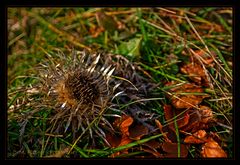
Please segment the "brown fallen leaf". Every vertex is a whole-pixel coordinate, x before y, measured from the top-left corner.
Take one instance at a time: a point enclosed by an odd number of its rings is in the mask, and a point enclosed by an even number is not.
[[[121,118],[117,118],[113,123],[113,126],[117,128],[124,134],[130,135],[129,134],[128,130],[130,125],[133,123],[133,119],[132,117],[127,115],[123,115]]]
[[[214,58],[216,57],[216,53],[214,51],[210,51],[210,52],[212,56],[211,56],[206,53],[208,51],[200,50],[196,50],[195,53],[195,55],[200,57],[202,62],[207,66],[205,67],[213,67],[214,65],[214,61],[213,57]],[[191,62],[195,62],[196,63],[201,64],[199,60],[197,58],[199,57],[194,57],[196,58],[191,58]]]
[[[181,96],[177,98],[173,98],[172,100],[172,104],[177,108],[181,109],[182,108],[190,108],[195,106],[201,103],[202,102],[202,98],[200,97],[198,97],[193,95],[189,96],[191,95],[187,96]]]
[[[202,85],[207,87],[211,86],[210,81],[206,72],[206,68],[210,67],[214,67],[214,58],[216,57],[216,53],[213,51],[211,51],[211,55],[208,54],[206,50],[197,50],[195,51],[191,49],[191,51],[193,54],[194,55],[190,56],[190,63],[188,64],[183,65],[180,69],[182,73],[187,74],[192,81],[199,85]]]
[[[119,127],[119,129],[122,135],[120,143],[118,146],[126,145],[127,144],[131,142],[133,140],[129,139],[129,128],[130,126],[133,122],[133,118],[131,116],[123,115],[122,118],[119,119],[119,117],[114,123],[115,126]]]
[[[178,144],[176,143],[164,142],[162,146],[163,151],[167,153],[163,156],[165,157],[169,157],[173,158],[174,156],[174,158],[178,157]],[[187,157],[188,153],[188,150],[185,144],[180,144],[180,157],[183,158]]]
[[[190,79],[197,84],[200,85],[204,84],[209,83],[206,76],[205,72],[203,68],[200,64],[194,63],[190,63],[185,65],[180,68],[181,72],[188,75],[189,79]]]
[[[155,122],[160,131],[161,134],[162,132],[164,140],[167,142],[172,142],[168,137],[166,132],[164,132],[163,127],[159,120],[155,120]]]
[[[206,30],[210,32],[212,31],[221,33],[224,32],[224,28],[221,26],[217,24],[212,22],[211,24],[201,24],[196,26],[197,30],[198,28],[200,33],[205,31]],[[207,34],[202,33],[205,35]]]
[[[118,146],[119,146],[119,145],[121,141],[121,137],[119,136],[113,135],[115,134],[107,133],[106,135],[106,139],[109,144],[110,144],[112,148],[114,148]]]
[[[163,158],[163,155],[161,154],[157,151],[152,150],[148,148],[142,148],[141,150],[145,151],[145,152],[149,153],[155,157],[156,158]],[[150,157],[148,156],[148,158],[152,158]]]
[[[195,106],[200,104],[204,98],[209,97],[209,95],[203,93],[203,89],[199,86],[198,86],[194,84],[188,83],[175,87],[174,87],[169,90],[169,95],[168,93],[167,97],[170,98],[172,104],[175,108],[179,109],[195,107]],[[175,84],[177,82],[170,82],[172,83],[168,83],[164,86],[171,86]]]
[[[177,142],[177,138],[175,130],[174,130],[170,128],[168,127],[170,126],[164,126],[163,129],[163,131],[166,135],[169,140],[166,140],[166,142],[170,142],[175,143]]]
[[[151,140],[142,144],[140,149],[152,155],[151,157],[149,156],[147,156],[148,158],[154,157],[157,158],[161,158],[164,156],[157,150],[161,148],[162,143],[159,142],[154,139],[152,140]]]
[[[90,33],[92,38],[97,38],[104,30],[104,28],[100,27],[93,26],[89,29],[89,33]]]
[[[184,140],[185,143],[198,144],[207,142],[206,141],[206,136],[207,134],[205,130],[198,130],[198,131],[193,134],[194,135],[187,136]]]
[[[176,143],[177,141],[176,132],[174,124],[173,124],[171,120],[171,123],[164,126],[162,126],[161,122],[159,120],[155,120],[155,122],[160,131],[163,135],[164,140],[165,142]],[[168,113],[170,112],[165,112],[165,119],[168,120],[166,119],[171,119],[173,118],[172,113],[173,112]],[[165,105],[164,107],[164,111],[171,111],[171,109],[172,109],[170,105]]]
[[[149,148],[153,150],[155,150],[161,147],[162,144],[159,142],[155,140],[151,140],[147,142],[146,142],[141,145],[146,146]]]
[[[134,140],[131,140],[128,136],[124,135],[122,135],[121,140],[118,146],[115,147],[117,147],[126,145],[132,142]],[[116,152],[111,155],[110,156],[110,157],[115,158],[115,157],[120,155],[123,154],[128,154],[128,149],[123,149],[125,150],[122,150],[118,152]]]
[[[211,108],[207,106],[200,105],[199,110],[199,112],[201,116],[201,122],[203,123],[207,123],[213,120],[213,113]]]
[[[148,129],[148,128],[141,124],[137,123],[136,124],[132,124],[129,128],[129,138],[135,140],[140,140],[142,136],[147,135],[149,130]]]
[[[192,49],[194,55],[190,57],[190,61],[191,63],[183,65],[180,69],[182,73],[187,74],[192,81],[199,85],[202,85],[208,87],[210,86],[210,81],[207,77],[207,75],[204,69],[206,69],[206,67],[214,67],[214,59],[212,58],[215,58],[216,54],[215,52],[211,51],[211,56],[206,53],[206,51],[202,50],[193,51]],[[204,68],[203,66],[204,64]]]
[[[177,118],[175,120],[176,120],[178,128],[181,128],[188,124],[189,120],[189,116],[187,112],[183,112],[180,110],[175,109],[170,105],[164,105],[163,110],[164,108],[164,114],[166,121],[170,121],[169,128],[170,128],[175,131],[174,116],[175,117]],[[179,116],[177,117],[175,116]]]
[[[129,116],[127,116],[123,118],[123,120],[120,125],[120,131],[121,131],[123,135],[125,135],[129,136],[129,127],[133,122],[133,118]]]
[[[207,142],[202,146],[201,155],[202,157],[207,158],[218,158],[216,157],[221,158],[219,157],[223,158],[226,158],[227,156],[227,154],[225,152],[219,145],[216,141],[212,140]]]
[[[181,128],[182,131],[193,132],[191,133],[197,132],[197,131],[202,129],[203,130],[209,128],[211,125],[215,123],[215,119],[214,119],[212,111],[210,107],[201,105],[200,104],[199,109],[189,109],[187,112],[190,116],[188,125],[185,126]]]
[[[121,134],[121,139],[119,144],[115,147],[117,147],[121,146],[126,145],[132,142],[133,140],[129,138],[129,128],[130,126],[133,122],[133,118],[131,116],[123,115],[122,118],[119,119],[119,118],[116,119],[113,124],[116,127],[118,127],[122,135]],[[118,152],[115,153],[110,156],[110,157],[114,157],[113,158],[120,155],[121,154],[127,154],[128,152],[128,151],[126,148],[125,150]]]
[[[188,93],[193,92],[199,92],[199,93],[203,92],[203,90],[200,86],[190,83],[186,83],[171,89],[171,91],[176,93],[178,94],[184,92],[190,92]]]
[[[123,135],[121,139],[121,141],[119,145],[118,144],[118,148],[119,146],[123,146],[128,144],[132,142],[133,140],[128,137],[129,136]]]

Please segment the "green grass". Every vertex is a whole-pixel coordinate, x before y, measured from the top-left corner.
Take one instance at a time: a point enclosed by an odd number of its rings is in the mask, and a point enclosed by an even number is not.
[[[229,138],[230,132],[226,129],[231,126],[233,112],[232,107],[232,100],[228,96],[232,96],[232,39],[231,8],[158,8],[88,8],[8,8],[8,102],[8,157],[46,157],[66,147],[71,147],[71,154],[76,153],[82,158],[105,158],[116,152],[129,148],[133,148],[151,139],[163,140],[157,135],[150,135],[143,139],[115,148],[106,148],[100,139],[99,144],[102,148],[91,148],[88,143],[81,142],[81,137],[86,135],[79,136],[75,143],[71,141],[71,134],[65,137],[52,137],[45,134],[48,130],[47,121],[51,120],[51,107],[36,113],[34,117],[28,119],[24,135],[20,136],[19,124],[24,122],[23,113],[34,111],[34,103],[31,108],[27,107],[28,95],[23,91],[38,83],[36,68],[38,64],[49,58],[47,54],[54,54],[59,50],[67,54],[73,49],[78,50],[85,50],[98,51],[102,50],[116,54],[121,54],[142,69],[138,73],[158,85],[154,92],[154,96],[136,101],[131,101],[127,104],[120,105],[122,112],[126,108],[131,108],[131,105],[142,102],[147,104],[144,108],[146,112],[154,113],[159,116],[159,121],[165,122],[164,118],[163,105],[170,103],[163,92],[169,88],[163,85],[171,81],[182,83],[191,81],[188,77],[180,72],[181,63],[189,62],[189,55],[192,50],[205,50],[207,54],[212,50],[216,53],[215,62],[215,68],[207,68],[212,80],[213,89],[204,88],[205,93],[212,95],[202,102],[211,107],[216,117],[221,119],[220,122],[228,127],[217,126],[213,128],[214,132],[218,132],[225,143],[224,150],[228,153],[228,157],[233,157],[233,141]],[[107,13],[99,20],[103,26],[108,25],[110,20],[122,27],[111,30],[107,27],[97,35],[96,34],[101,28],[95,16],[98,11]],[[199,146],[192,145],[189,149],[189,158],[199,157]],[[136,150],[118,157],[132,157],[145,154],[144,152]],[[175,124],[179,150],[182,140],[178,130],[175,118],[173,118]],[[34,96],[35,101],[38,102],[38,96]],[[135,86],[129,81],[129,86]],[[221,101],[222,97],[226,100]],[[70,153],[67,157],[71,157]]]

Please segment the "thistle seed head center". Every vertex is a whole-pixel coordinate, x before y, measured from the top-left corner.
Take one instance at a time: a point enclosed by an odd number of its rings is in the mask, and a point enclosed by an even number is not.
[[[83,103],[84,104],[90,104],[95,102],[99,96],[99,90],[98,85],[93,83],[94,80],[88,75],[84,72],[78,71],[74,73],[69,75],[65,82],[65,86],[67,90],[68,90],[71,97],[71,99],[73,99]]]

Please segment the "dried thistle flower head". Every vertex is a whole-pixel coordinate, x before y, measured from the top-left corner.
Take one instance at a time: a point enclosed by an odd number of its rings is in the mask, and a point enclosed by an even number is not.
[[[117,132],[117,129],[112,127],[111,122],[112,124],[116,117],[121,117],[122,113],[131,113],[137,121],[149,127],[149,129],[153,129],[142,116],[146,113],[141,108],[143,104],[137,102],[126,107],[122,106],[140,99],[144,99],[148,94],[152,85],[137,73],[134,65],[124,57],[120,55],[104,53],[99,54],[82,51],[83,52],[73,52],[71,56],[60,52],[52,55],[47,54],[47,59],[41,63],[38,69],[39,75],[35,77],[41,82],[20,90],[26,91],[26,95],[23,99],[26,103],[20,107],[23,111],[20,123],[21,125],[20,136],[23,137],[27,123],[36,121],[44,116],[44,124],[46,128],[43,133],[53,136],[62,136],[67,139],[72,138],[75,145],[79,140],[79,144],[87,144],[91,146],[97,145],[101,146],[102,141],[99,141],[99,136],[107,145],[106,133],[112,133]]]
[[[85,51],[82,52],[73,52],[72,56],[66,56],[62,53],[57,55],[59,58],[54,58],[49,55],[48,61],[46,64],[42,64],[40,71],[40,76],[42,79],[41,91],[44,95],[42,102],[44,104],[48,107],[52,107],[53,118],[52,119],[51,133],[62,133],[67,131],[71,125],[74,137],[76,133],[88,131],[93,139],[94,133],[104,138],[105,134],[101,127],[102,126],[108,129],[113,129],[110,123],[103,115],[107,109],[111,104],[111,100],[114,96],[114,91],[117,86],[112,85],[111,76],[113,73],[115,68],[108,64],[109,63],[100,64],[99,61],[101,54],[89,54]]]

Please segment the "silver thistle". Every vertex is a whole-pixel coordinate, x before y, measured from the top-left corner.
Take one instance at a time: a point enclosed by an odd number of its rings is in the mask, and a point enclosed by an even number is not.
[[[71,56],[67,56],[62,53],[58,53],[56,58],[54,58],[50,55],[48,55],[48,62],[44,63],[40,69],[40,76],[42,81],[40,91],[45,94],[42,100],[44,105],[51,108],[54,115],[51,121],[51,126],[49,129],[50,133],[58,133],[56,134],[67,132],[71,125],[74,137],[77,132],[89,132],[92,139],[94,139],[94,135],[101,136],[105,141],[105,134],[102,128],[110,130],[114,130],[110,123],[104,115],[108,107],[111,106],[111,100],[120,93],[114,94],[119,84],[115,84],[111,85],[111,76],[114,72],[115,68],[106,62],[100,65],[99,60],[102,54],[89,54],[85,51],[79,52],[74,51]],[[111,116],[119,116],[113,114]]]

